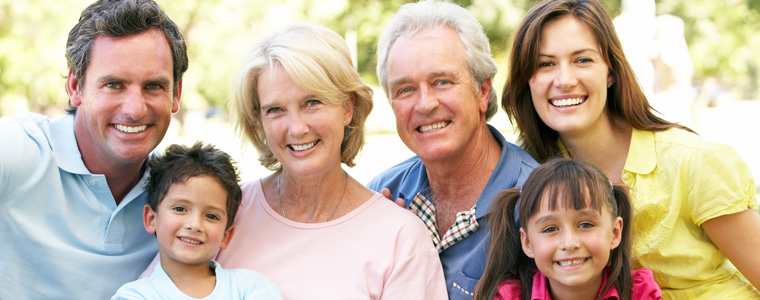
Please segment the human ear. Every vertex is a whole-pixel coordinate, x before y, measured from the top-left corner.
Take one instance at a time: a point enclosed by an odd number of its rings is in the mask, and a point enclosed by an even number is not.
[[[612,235],[610,251],[618,247],[621,241],[622,237],[622,230],[624,225],[623,222],[622,218],[618,215],[613,222]]]
[[[344,116],[344,125],[350,124],[353,116],[355,101],[355,97],[356,97],[355,93],[350,93],[349,98],[344,102],[343,106],[345,111]]]
[[[479,108],[480,112],[484,113],[487,112],[490,98],[491,88],[492,83],[490,77],[482,82],[480,86],[479,97]]]
[[[74,75],[72,70],[70,68],[66,81],[66,89],[72,106],[77,107],[81,105],[81,93],[79,85],[79,79]]]
[[[615,79],[613,75],[612,70],[608,71],[607,83],[607,87],[609,87],[613,84],[615,83]]]
[[[520,231],[520,236],[522,247],[523,250],[526,255],[531,258],[534,258],[534,254],[532,248],[532,247],[525,231],[521,226]]]
[[[155,233],[156,231],[155,221],[157,216],[157,213],[150,207],[151,206],[147,204],[144,206],[143,219],[145,230],[149,233]]]
[[[226,249],[228,246],[234,234],[235,230],[235,226],[233,224],[232,226],[226,230],[225,231],[220,245],[220,249]]]
[[[183,81],[181,79],[177,86],[175,93],[173,94],[172,101],[172,113],[177,113],[179,110],[180,106],[179,106],[181,94],[182,92],[182,85]]]

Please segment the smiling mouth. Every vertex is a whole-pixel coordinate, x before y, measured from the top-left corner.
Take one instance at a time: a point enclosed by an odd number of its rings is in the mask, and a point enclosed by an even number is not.
[[[585,262],[589,258],[581,258],[583,259],[569,260],[561,261],[557,261],[557,265],[558,264],[561,266],[570,266],[580,264]]]
[[[307,144],[299,145],[288,145],[289,148],[294,151],[298,152],[307,150],[312,148],[321,140],[316,140],[312,142]]]
[[[549,101],[552,106],[559,107],[565,107],[579,105],[583,103],[587,100],[587,97],[579,97],[575,98],[568,98],[555,100],[551,100]]]
[[[199,245],[203,243],[201,241],[193,240],[187,238],[181,237],[179,237],[180,240],[184,242],[186,242],[192,244]]]
[[[428,125],[419,126],[416,130],[421,133],[423,133],[443,128],[450,124],[452,122],[450,121],[442,121],[440,122]]]
[[[129,126],[117,124],[113,126],[119,131],[127,133],[136,133],[141,132],[147,129],[148,125],[133,126]]]

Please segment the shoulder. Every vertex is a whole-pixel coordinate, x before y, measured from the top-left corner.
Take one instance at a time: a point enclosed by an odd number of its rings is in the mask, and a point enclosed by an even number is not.
[[[424,223],[412,212],[399,206],[377,192],[373,197],[367,200],[372,202],[362,215],[358,215],[355,219],[365,223],[373,232],[374,239],[380,239],[388,241],[393,241],[393,245],[397,254],[403,255],[402,253],[411,254],[426,250],[435,250],[428,230]],[[393,220],[391,223],[387,220]],[[437,259],[437,250],[435,253]]]
[[[14,145],[10,147],[3,147],[0,153],[0,192],[6,196],[22,191],[25,185],[40,176],[34,174],[40,172],[40,167],[49,170],[58,169],[53,152],[53,142],[51,134],[49,119],[45,116],[34,114],[29,114],[24,116],[16,117],[7,116],[0,118],[0,140],[6,145]]]
[[[229,281],[238,292],[243,292],[243,298],[251,297],[255,299],[282,299],[278,288],[273,282],[258,272],[248,269],[226,269],[219,267],[217,269],[217,277],[221,273],[226,273],[229,277]]]
[[[37,148],[43,148],[52,149],[51,142],[50,119],[46,116],[35,114],[27,114],[27,115],[15,117],[13,116],[8,116],[0,118],[0,138],[6,143],[17,146],[5,150],[16,150],[21,153],[29,151],[28,146],[34,146]]]
[[[654,299],[658,300],[662,298],[660,287],[658,285],[655,281],[651,270],[646,268],[642,268],[640,269],[631,271],[632,285],[632,300],[641,299]]]
[[[516,144],[507,141],[503,135],[496,129],[489,125],[489,129],[490,129],[494,137],[501,145],[503,149],[502,148],[501,160],[506,158],[517,161],[522,169],[531,171],[540,164],[527,152]]]
[[[150,291],[155,290],[151,284],[150,277],[146,277],[125,284],[119,288],[111,300],[125,300],[146,299],[150,299]]]
[[[416,177],[424,171],[422,162],[418,156],[414,156],[398,164],[387,169],[374,177],[367,185],[368,188],[378,192],[384,188],[389,188],[393,191],[392,187],[399,187],[409,176]]]
[[[680,129],[673,128],[662,132],[654,132],[655,147],[658,154],[663,160],[667,161],[680,158],[682,162],[687,163],[688,166],[700,168],[711,165],[735,165],[740,167],[746,165],[740,155],[732,146],[720,143],[710,142],[706,141],[696,134]]]

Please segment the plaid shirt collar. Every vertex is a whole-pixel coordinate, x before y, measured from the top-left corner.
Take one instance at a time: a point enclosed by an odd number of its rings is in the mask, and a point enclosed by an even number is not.
[[[433,202],[421,193],[418,193],[408,207],[424,222],[428,229],[435,246],[439,253],[451,246],[464,239],[476,231],[479,227],[476,218],[476,208],[477,204],[473,206],[470,210],[458,212],[454,223],[446,232],[441,239],[437,226],[436,215],[436,210]]]

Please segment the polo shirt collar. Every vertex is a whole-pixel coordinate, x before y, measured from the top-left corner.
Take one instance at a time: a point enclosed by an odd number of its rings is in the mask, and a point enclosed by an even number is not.
[[[74,114],[65,114],[67,115],[51,121],[51,135],[53,154],[57,162],[60,169],[73,174],[91,174],[84,164],[78,146],[74,132]]]
[[[522,161],[519,155],[514,148],[510,147],[503,135],[496,129],[490,125],[486,125],[502,148],[498,163],[490,177],[488,182],[476,204],[479,209],[476,209],[476,218],[481,218],[486,215],[491,204],[496,195],[502,190],[513,187],[517,184]],[[403,182],[399,189],[399,197],[404,199],[407,206],[412,202],[417,193],[421,193],[426,197],[430,197],[429,181],[427,175],[425,167],[419,159],[410,169],[407,174],[407,178]]]
[[[656,164],[655,132],[639,130],[634,128],[632,131],[631,140],[624,170],[639,174],[648,174],[654,171]]]

